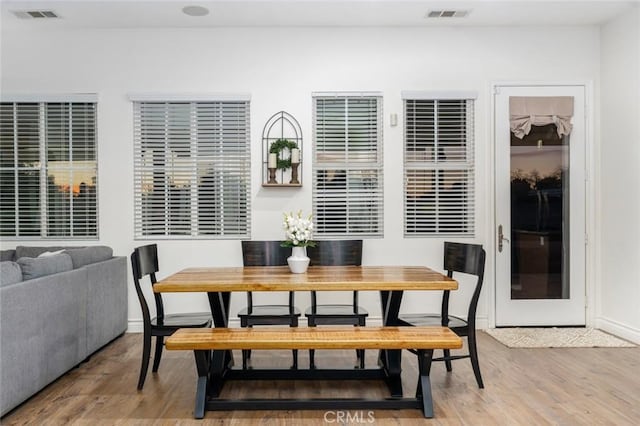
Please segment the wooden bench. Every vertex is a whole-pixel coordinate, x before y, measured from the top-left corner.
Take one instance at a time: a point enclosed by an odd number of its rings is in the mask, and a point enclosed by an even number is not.
[[[422,409],[425,417],[433,417],[433,407],[429,375],[433,349],[457,349],[462,347],[462,339],[446,327],[431,326],[417,327],[304,327],[282,328],[271,327],[241,328],[181,329],[166,340],[167,350],[194,350],[198,375],[194,418],[204,418],[204,410],[323,409],[382,409],[415,408]],[[220,386],[214,391],[212,381],[223,381],[229,378],[244,378],[240,374],[233,376],[228,371],[212,373],[210,368],[213,350],[223,355],[226,351],[243,349],[267,350],[314,349],[364,349],[395,350],[409,349],[417,355],[419,375],[416,398],[393,397],[382,399],[262,399],[227,400],[218,398]],[[385,370],[384,361],[382,356],[382,369],[353,371],[353,375],[347,374],[348,370],[340,370],[344,373],[335,375],[323,374],[321,369],[315,377],[321,379],[384,378],[389,377],[389,372]],[[307,374],[286,374],[286,370],[278,370],[282,372],[276,378],[285,379],[314,378],[313,370],[306,370]],[[275,378],[249,374],[254,370],[241,370],[245,377],[262,378]],[[368,371],[382,373],[375,376],[364,374]]]

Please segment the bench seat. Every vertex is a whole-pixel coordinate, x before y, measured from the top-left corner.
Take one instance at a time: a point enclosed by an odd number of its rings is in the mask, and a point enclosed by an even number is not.
[[[329,327],[280,327],[188,329],[179,329],[166,340],[166,349],[171,350],[194,350],[198,377],[196,387],[195,418],[203,418],[205,410],[328,409],[383,409],[420,408],[427,418],[433,417],[433,406],[429,374],[434,349],[458,349],[462,347],[462,339],[447,327],[435,326],[401,327],[392,326],[376,327],[333,326]],[[415,398],[405,398],[400,395],[382,399],[238,399],[232,400],[218,398],[225,380],[233,378],[233,370],[217,371],[211,366],[216,358],[225,359],[230,350],[245,350],[249,349],[261,350],[322,349],[378,349],[384,352],[408,349],[417,355],[419,376]],[[372,378],[367,373],[378,372],[377,378],[393,382],[395,375],[399,378],[400,371],[390,372],[382,361],[382,368],[377,370],[353,370],[355,377],[345,370],[332,377],[321,370],[306,370],[310,373],[317,372],[317,376],[304,374],[299,370],[293,370],[288,374],[281,370],[279,379],[315,377],[325,379]],[[239,378],[259,377],[253,375],[254,370],[241,370]],[[273,379],[270,375],[261,378]]]
[[[275,327],[241,328],[180,329],[166,340],[166,348],[170,350],[233,350],[252,349],[257,350],[280,349],[402,349],[457,349],[462,347],[462,340],[447,327],[434,326],[412,327],[358,327],[344,326],[342,327],[307,327],[279,328]]]

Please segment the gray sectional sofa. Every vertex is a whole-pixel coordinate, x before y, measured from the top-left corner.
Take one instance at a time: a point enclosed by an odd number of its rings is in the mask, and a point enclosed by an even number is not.
[[[113,257],[111,248],[103,246],[75,247],[35,247],[19,246],[14,250],[3,250],[0,254],[0,414],[5,414],[88,357],[104,345],[125,332],[127,325],[127,267],[126,257]]]

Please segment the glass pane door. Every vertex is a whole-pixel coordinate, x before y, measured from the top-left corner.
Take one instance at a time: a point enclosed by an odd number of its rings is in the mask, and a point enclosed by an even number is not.
[[[495,97],[495,215],[496,223],[495,278],[496,326],[556,326],[585,324],[585,190],[586,142],[585,129],[585,86],[497,86]],[[562,117],[538,112],[530,113],[521,109],[559,108],[554,102],[566,102],[573,106],[571,113]]]
[[[568,269],[569,225],[569,186],[568,182],[569,135],[559,136],[555,123],[541,126],[532,126],[530,133],[520,139],[511,131],[510,136],[511,171],[510,176],[511,206],[511,299],[552,299],[569,298],[570,290]]]

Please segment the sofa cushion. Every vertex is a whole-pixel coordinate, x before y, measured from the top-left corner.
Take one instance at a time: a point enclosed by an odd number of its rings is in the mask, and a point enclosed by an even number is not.
[[[51,252],[65,249],[68,247],[56,246],[17,246],[15,255],[17,260],[24,257],[29,257],[34,258],[45,252]]]
[[[23,257],[18,259],[17,262],[22,270],[22,275],[24,280],[34,279],[43,276],[73,270],[73,264],[70,255],[63,253],[60,254],[51,256],[31,258],[32,257]]]
[[[11,261],[0,261],[0,287],[7,285],[12,284],[23,281],[22,271],[19,264],[15,262]]]
[[[10,249],[6,250],[1,250],[0,253],[0,261],[15,261],[16,259],[15,254],[16,256],[16,251],[13,249]]]
[[[76,269],[89,264],[100,262],[111,259],[113,256],[113,252],[112,248],[105,246],[89,246],[82,248],[68,249],[64,251],[71,257],[74,269]]]

